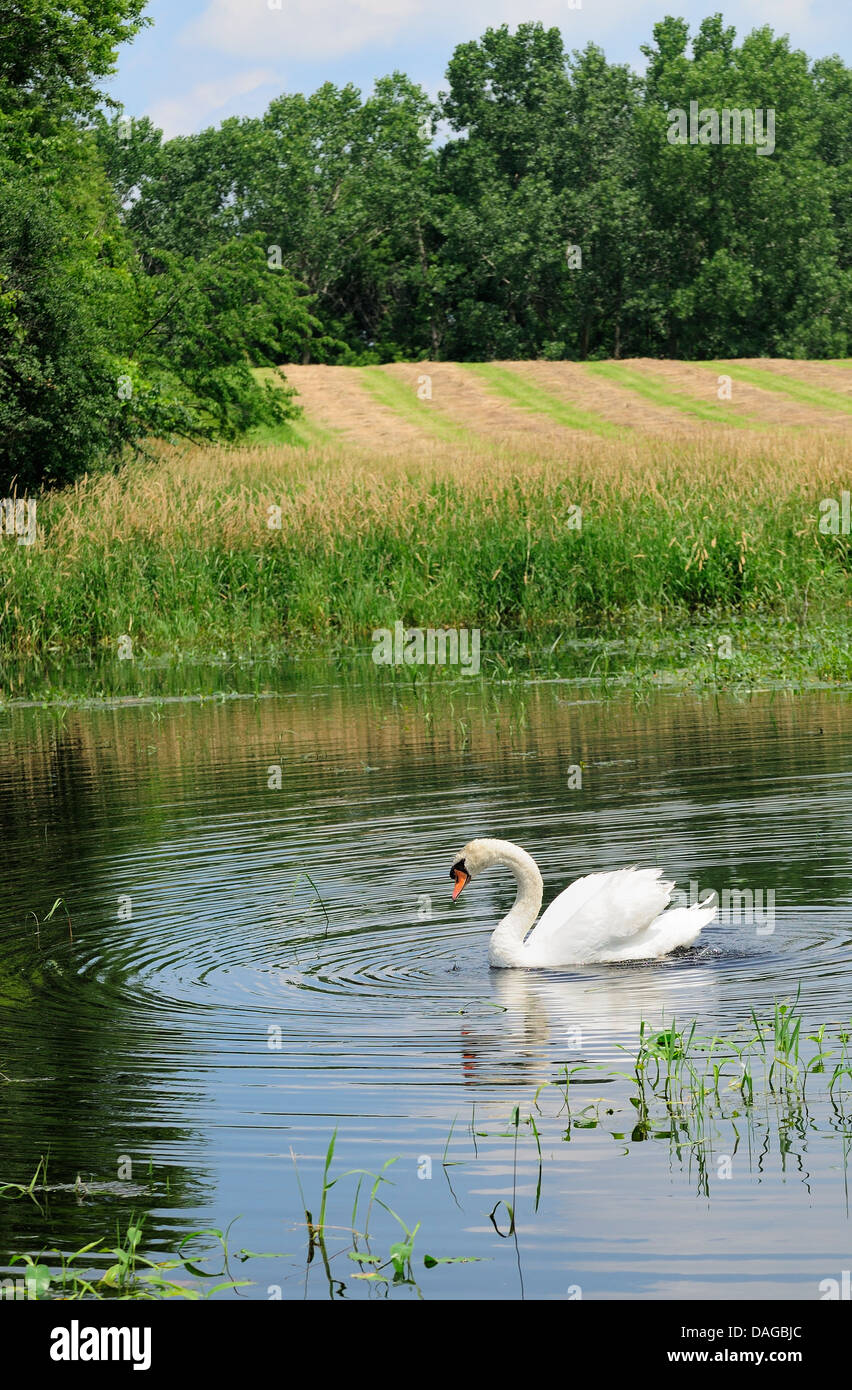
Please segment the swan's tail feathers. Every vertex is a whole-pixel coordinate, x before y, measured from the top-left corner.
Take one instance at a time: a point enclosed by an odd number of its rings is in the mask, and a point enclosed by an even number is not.
[[[614,958],[623,960],[660,958],[678,949],[690,946],[697,940],[703,928],[717,917],[717,903],[708,904],[698,903],[688,907],[674,908],[665,912],[631,943],[627,951]]]

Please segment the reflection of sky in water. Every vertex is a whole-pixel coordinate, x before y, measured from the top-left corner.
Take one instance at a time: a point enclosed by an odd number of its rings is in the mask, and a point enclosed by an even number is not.
[[[627,1072],[640,1024],[699,1019],[701,1032],[730,1031],[801,987],[808,1031],[850,1017],[850,741],[847,697],[759,698],[745,705],[662,698],[645,705],[574,702],[556,685],[526,691],[522,703],[468,688],[449,711],[344,688],[276,700],[68,713],[60,723],[44,712],[5,713],[0,785],[6,866],[0,889],[4,944],[0,959],[0,1070],[25,1080],[4,1091],[8,1119],[1,1140],[4,1176],[27,1177],[49,1145],[56,1182],[114,1178],[118,1154],[152,1160],[157,1189],[148,1229],[165,1246],[175,1231],[242,1218],[236,1242],[258,1250],[301,1251],[300,1207],[290,1150],[316,1200],[325,1145],[338,1125],[335,1171],[394,1163],[390,1206],[422,1227],[423,1251],[488,1259],[423,1274],[423,1293],[517,1295],[516,1250],[496,1234],[486,1214],[512,1187],[511,1108],[535,1115],[543,1149],[542,1207],[532,1212],[539,1165],[531,1126],[520,1123],[515,1184],[525,1292],[562,1298],[575,1282],[589,1295],[816,1296],[817,1282],[849,1266],[842,1141],[820,1078],[808,1080],[809,1114],[788,1113],[759,1096],[725,1181],[715,1175],[736,1141],[728,1120],[710,1122],[702,1143],[665,1140],[665,1113],[638,1142],[629,1080],[596,1074],[594,1063]],[[518,840],[536,856],[545,878],[545,903],[580,872],[658,862],[683,890],[774,889],[774,931],[746,921],[714,923],[691,952],[663,962],[546,973],[490,972],[486,960],[488,932],[513,901],[512,879],[492,870],[451,907],[449,865],[462,843],[481,832]],[[115,1229],[116,1199],[80,1206],[57,1197],[47,1218],[16,1203],[0,1209],[0,1247],[83,1242]],[[597,1127],[572,1129],[553,1084],[565,1065],[575,1071],[570,1103]],[[300,1257],[255,1275],[300,1296]],[[61,914],[33,929],[61,893],[72,911],[73,943]],[[352,1187],[341,1181],[339,1221],[349,1221]],[[583,764],[583,789],[569,790],[568,767]],[[433,1179],[416,1178],[420,1156],[432,1157]]]

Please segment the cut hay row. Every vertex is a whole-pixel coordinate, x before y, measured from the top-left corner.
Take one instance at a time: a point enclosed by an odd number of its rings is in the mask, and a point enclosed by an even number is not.
[[[852,374],[844,363],[755,360],[690,363],[649,359],[581,364],[569,362],[501,362],[482,364],[418,362],[363,368],[291,365],[282,369],[304,410],[304,423],[346,443],[382,450],[427,449],[437,443],[509,446],[584,435],[608,436],[717,434],[720,429],[798,432],[811,426],[847,434],[852,406]]]

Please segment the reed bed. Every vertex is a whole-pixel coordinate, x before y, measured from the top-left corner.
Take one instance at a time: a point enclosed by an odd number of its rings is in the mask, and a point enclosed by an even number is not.
[[[820,502],[840,498],[849,481],[849,443],[839,433],[715,432],[713,438],[579,439],[566,450],[563,434],[523,455],[514,445],[472,449],[438,441],[400,456],[361,449],[276,447],[184,449],[164,446],[156,454],[38,500],[38,537],[30,547],[0,536],[0,656],[106,652],[130,632],[137,650],[155,654],[228,645],[247,652],[255,643],[360,641],[372,630],[398,621],[417,626],[475,625],[490,631],[526,631],[641,618],[685,623],[706,612],[796,618],[823,611],[847,614],[851,536],[820,532]]]

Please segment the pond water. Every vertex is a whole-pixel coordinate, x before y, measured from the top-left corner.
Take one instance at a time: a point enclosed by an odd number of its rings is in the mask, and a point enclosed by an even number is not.
[[[829,1089],[852,1008],[852,706],[848,692],[704,699],[681,695],[600,699],[570,682],[439,682],[423,687],[330,669],[322,681],[272,681],[264,698],[118,704],[72,709],[7,708],[0,716],[0,805],[5,853],[0,888],[0,1182],[28,1182],[47,1154],[47,1183],[0,1203],[0,1255],[114,1241],[116,1228],[143,1212],[145,1249],[170,1254],[186,1232],[233,1223],[230,1248],[260,1252],[230,1272],[252,1284],[223,1298],[813,1297],[852,1265],[847,1159],[852,1133],[849,1077]],[[578,874],[634,863],[662,866],[687,896],[716,890],[725,910],[693,949],[663,962],[530,973],[489,970],[487,935],[514,898],[511,878],[495,869],[451,904],[449,868],[461,845],[478,833],[515,839],[538,859],[548,900]],[[745,1057],[763,1056],[754,1028],[800,989],[801,1050],[833,1055],[802,1082],[787,1053],[768,1082],[727,1052],[713,1098],[688,1102],[633,1072],[642,1020],[666,1043],[666,1029],[752,1042]],[[336,1130],[322,1241],[309,1246],[303,1208],[318,1222],[327,1149]],[[404,1226],[419,1228],[401,1279],[386,1261]],[[425,1255],[477,1262],[423,1264]]]

